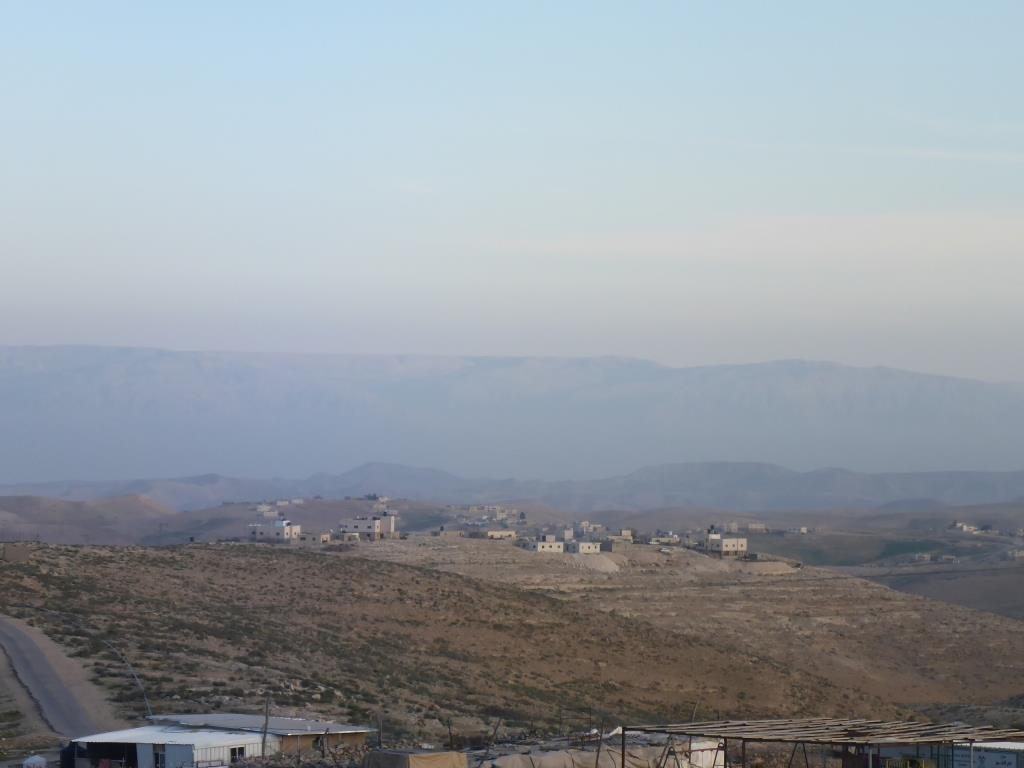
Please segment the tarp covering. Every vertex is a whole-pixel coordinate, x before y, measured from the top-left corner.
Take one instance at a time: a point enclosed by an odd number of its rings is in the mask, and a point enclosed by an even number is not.
[[[459,752],[425,752],[398,750],[376,750],[368,753],[364,759],[363,768],[468,768],[467,754]]]
[[[604,745],[599,754],[596,749],[586,751],[574,750],[541,751],[528,754],[515,754],[489,759],[485,764],[500,768],[623,768],[621,747],[617,745]],[[628,746],[626,752],[625,768],[721,768],[724,763],[723,755],[716,750],[717,742],[699,743],[695,740],[691,759],[687,759],[687,745],[685,741],[674,746],[674,754],[663,746]]]

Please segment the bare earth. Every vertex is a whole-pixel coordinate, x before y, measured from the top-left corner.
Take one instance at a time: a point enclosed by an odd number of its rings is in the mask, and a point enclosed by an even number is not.
[[[257,709],[268,694],[278,714],[316,713],[362,723],[383,716],[390,732],[417,737],[445,732],[449,717],[457,733],[483,733],[499,719],[510,732],[602,719],[687,720],[696,705],[703,716],[839,715],[888,717],[946,704],[993,705],[1024,693],[1024,637],[1020,622],[904,594],[860,579],[778,563],[737,563],[639,545],[621,553],[586,556],[537,555],[502,542],[421,537],[324,553],[245,545],[197,546],[169,549],[35,546],[29,564],[0,565],[0,610],[35,620],[48,635],[81,660],[126,716],[138,716],[143,709],[135,684],[99,638],[112,638],[136,666],[157,709]]]
[[[703,634],[725,649],[778,663],[789,669],[829,680],[849,700],[866,691],[899,705],[1003,700],[1024,693],[1024,623],[890,590],[878,584],[823,569],[792,567],[781,562],[751,563],[715,559],[683,549],[665,555],[655,547],[632,546],[623,554],[581,555],[547,555],[527,552],[508,543],[466,539],[458,541],[424,538],[398,542],[382,542],[372,545],[375,556],[501,582],[554,595],[589,610],[602,610],[642,620],[665,630]],[[602,558],[619,570],[609,574],[589,558]]]

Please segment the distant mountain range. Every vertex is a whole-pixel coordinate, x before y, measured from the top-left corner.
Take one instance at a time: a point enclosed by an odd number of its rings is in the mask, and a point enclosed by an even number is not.
[[[443,467],[463,475],[562,478],[610,476],[662,462],[765,461],[805,470],[821,466],[843,466],[860,471],[969,469],[1012,470],[1024,465],[1024,387],[892,370],[798,361],[676,369],[643,361],[614,358],[518,358],[243,354],[90,347],[0,347],[0,483],[78,478],[183,477],[212,471],[236,477],[302,476],[373,461]],[[849,480],[855,487],[841,496],[859,496],[858,481]],[[221,483],[220,477],[186,484]]]
[[[303,479],[245,479],[211,475],[188,478],[102,483],[55,483],[0,486],[0,496],[31,495],[94,501],[109,497],[143,497],[175,510],[209,508],[228,501],[253,501],[263,499],[322,496],[326,498],[355,497],[373,493],[436,503],[535,502],[578,515],[603,510],[637,511],[674,507],[717,509],[739,512],[834,509],[896,511],[935,509],[944,505],[995,504],[1024,498],[1024,472],[938,472],[867,474],[832,468],[800,473],[774,465],[750,463],[696,463],[649,466],[624,475],[585,481],[529,481],[464,478],[437,470],[378,463],[363,465],[342,474],[319,474]]]

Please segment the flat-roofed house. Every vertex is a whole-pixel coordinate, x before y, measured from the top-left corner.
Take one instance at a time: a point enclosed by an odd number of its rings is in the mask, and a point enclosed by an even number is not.
[[[601,550],[601,546],[600,542],[581,541],[580,540],[566,542],[565,547],[568,552],[576,554],[598,554]]]
[[[516,540],[517,536],[517,532],[510,529],[499,529],[497,530],[488,530],[486,533],[486,538],[492,540]]]
[[[540,540],[527,543],[527,548],[533,551],[541,553],[563,553],[565,544],[561,541],[555,541]]]
[[[318,750],[322,747],[353,746],[364,744],[372,728],[319,720],[255,715],[223,713],[193,715],[179,714],[152,716],[150,725],[74,738],[61,755],[61,768],[185,768],[213,768],[244,760],[281,754],[297,754]]]
[[[746,538],[731,536],[723,536],[720,532],[709,531],[705,536],[702,548],[710,553],[722,556],[741,556],[746,554],[748,547]]]
[[[317,533],[307,532],[301,532],[298,536],[291,539],[291,543],[297,546],[304,547],[317,548],[325,546],[331,543],[333,535],[329,532],[321,532]]]
[[[189,768],[195,766],[225,766],[243,759],[263,756],[264,741],[260,732],[182,727],[170,724],[154,724],[140,727],[85,736],[74,739],[62,755],[61,768],[95,768],[100,765],[111,768]],[[266,741],[266,756],[280,752],[280,739],[268,733]]]
[[[398,538],[398,516],[393,514],[381,516],[360,516],[339,520],[338,529],[339,534],[352,533],[358,533],[362,538],[370,540],[378,540],[386,538]]]

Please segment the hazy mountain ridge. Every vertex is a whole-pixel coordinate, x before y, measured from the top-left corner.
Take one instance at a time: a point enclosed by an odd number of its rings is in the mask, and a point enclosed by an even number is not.
[[[903,503],[941,505],[997,504],[1024,498],[1024,472],[954,472],[871,474],[832,469],[798,472],[770,464],[720,462],[662,465],[642,468],[626,475],[583,481],[522,481],[511,479],[462,478],[439,470],[380,463],[366,464],[340,474],[318,474],[305,479],[278,479],[268,480],[203,476],[199,478],[136,480],[125,483],[59,484],[0,486],[0,495],[44,495],[67,499],[94,500],[117,495],[138,495],[175,509],[200,509],[225,502],[320,495],[328,499],[377,493],[440,504],[450,503],[535,501],[559,509],[581,514],[597,510],[641,511],[671,507],[705,508],[749,512],[824,509],[870,510]]]
[[[804,469],[830,464],[874,472],[894,469],[1017,469],[1024,454],[1024,391],[1021,387],[892,370],[800,361],[678,369],[622,358],[509,358],[413,356],[277,355],[80,347],[2,347],[0,359],[0,482],[62,478],[184,477],[210,472],[239,477],[307,476],[312,472],[378,460],[418,466],[445,466],[467,476],[570,477],[620,476],[634,467],[673,461],[764,461]]]

